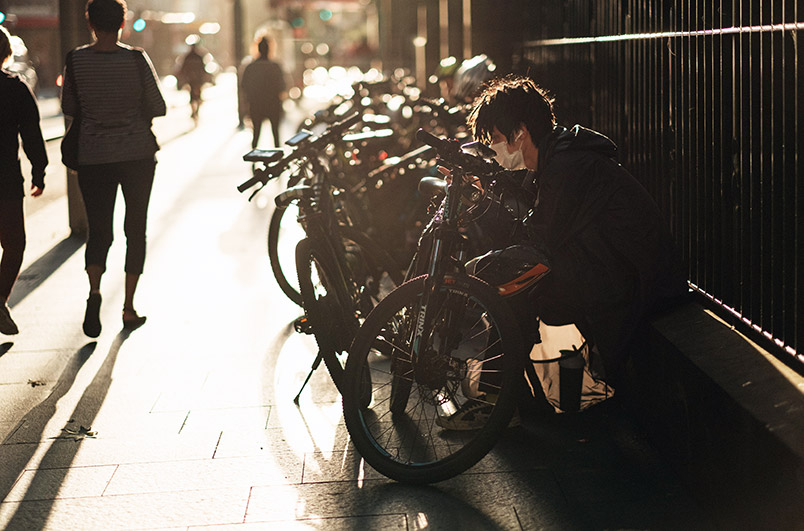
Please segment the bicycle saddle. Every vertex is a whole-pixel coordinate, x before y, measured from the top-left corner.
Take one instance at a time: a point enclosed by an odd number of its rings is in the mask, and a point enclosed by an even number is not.
[[[423,177],[419,182],[418,188],[421,193],[426,196],[431,197],[441,194],[445,194],[446,190],[447,182],[443,179],[435,177]]]
[[[496,287],[502,296],[509,296],[520,292],[532,286],[547,274],[550,270],[549,261],[545,250],[536,246],[522,245],[515,245],[502,249],[494,250],[473,259],[466,263],[466,270],[468,274],[475,276]]]

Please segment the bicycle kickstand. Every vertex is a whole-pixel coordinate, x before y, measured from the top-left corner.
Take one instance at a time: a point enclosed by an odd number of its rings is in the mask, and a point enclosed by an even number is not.
[[[321,350],[319,350],[315,360],[314,361],[309,372],[300,389],[293,401],[295,405],[299,406],[299,401],[301,393],[312,376],[314,372],[320,364],[323,358],[323,354]]]

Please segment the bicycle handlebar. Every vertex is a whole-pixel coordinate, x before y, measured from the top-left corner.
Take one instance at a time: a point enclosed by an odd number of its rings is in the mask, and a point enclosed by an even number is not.
[[[447,167],[460,169],[466,172],[481,178],[489,177],[498,174],[502,169],[498,164],[490,162],[483,158],[466,152],[462,148],[460,142],[456,140],[444,139],[437,137],[422,129],[419,129],[416,134],[416,138],[422,142],[433,147],[437,150],[439,158]]]
[[[299,145],[293,152],[266,168],[256,170],[254,176],[237,187],[238,191],[242,193],[249,188],[259,183],[265,185],[268,180],[281,174],[292,162],[309,156],[310,153],[319,151],[323,149],[352,126],[361,120],[361,112],[355,112],[354,114],[334,124],[319,137]]]
[[[254,176],[238,186],[237,190],[241,193],[250,188],[258,183],[266,183],[270,177],[264,177],[265,170],[257,169],[255,172]]]

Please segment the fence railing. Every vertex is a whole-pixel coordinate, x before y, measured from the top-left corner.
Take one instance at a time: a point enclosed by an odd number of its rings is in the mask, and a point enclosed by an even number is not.
[[[619,143],[621,162],[639,178],[657,200],[683,252],[691,287],[782,358],[802,367],[804,331],[804,169],[799,153],[803,153],[804,43],[804,0],[666,0],[570,0],[534,3],[540,22],[523,53],[533,64],[532,76],[557,96],[557,115],[562,123],[583,123],[606,134]]]

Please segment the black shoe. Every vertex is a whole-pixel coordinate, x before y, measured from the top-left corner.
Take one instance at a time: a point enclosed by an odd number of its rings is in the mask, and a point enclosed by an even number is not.
[[[99,312],[102,299],[100,293],[90,293],[87,303],[84,321],[83,324],[83,331],[88,337],[97,338],[101,332],[101,325],[99,317]]]
[[[14,335],[19,333],[19,329],[11,317],[8,306],[3,302],[0,306],[0,333],[7,335]]]

